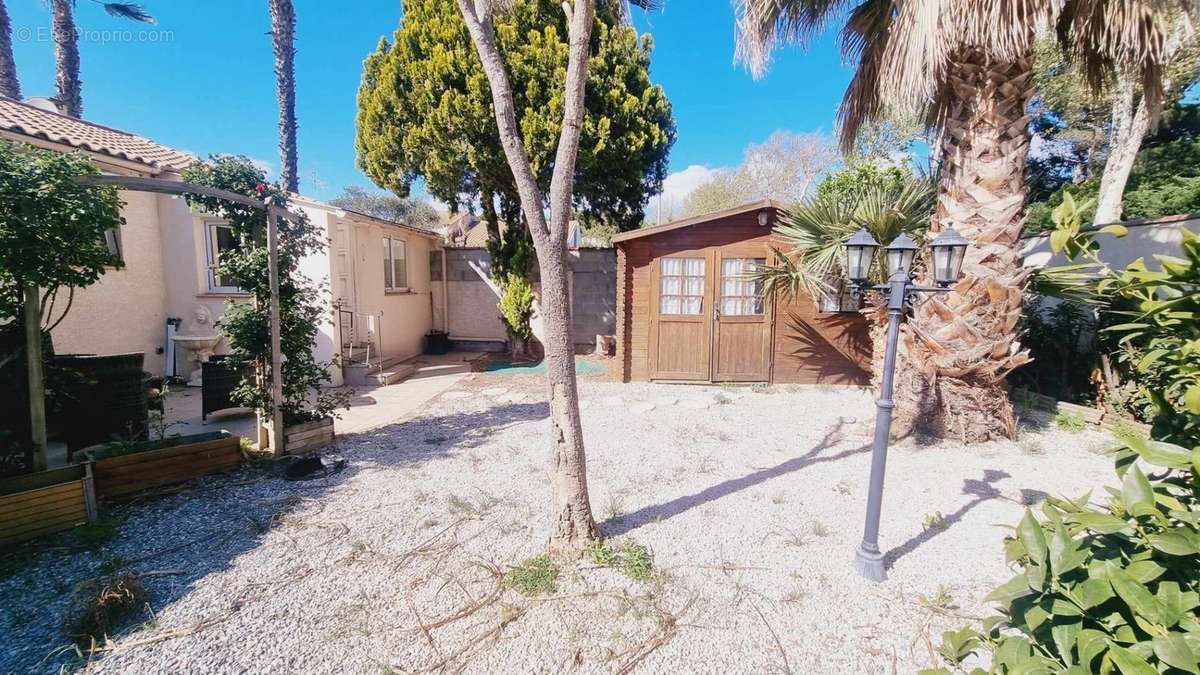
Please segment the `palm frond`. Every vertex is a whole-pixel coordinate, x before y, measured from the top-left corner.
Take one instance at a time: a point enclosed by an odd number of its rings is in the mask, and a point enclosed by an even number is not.
[[[147,12],[145,7],[128,2],[101,2],[100,4],[104,6],[104,11],[108,12],[110,16],[151,24],[159,23],[156,19]]]
[[[755,77],[763,76],[769,66],[774,48],[779,44],[797,44],[804,46],[823,30],[829,19],[839,16],[856,3],[855,0],[737,0],[736,19],[735,62],[746,64]]]
[[[837,290],[835,281],[844,277],[844,242],[860,228],[867,228],[877,240],[886,244],[903,232],[920,241],[928,226],[935,202],[935,186],[928,176],[914,176],[899,185],[874,184],[866,186],[852,199],[842,199],[829,195],[818,195],[786,211],[775,233],[791,247],[785,252],[777,252],[777,263],[752,277],[764,283],[764,293],[781,293],[793,297],[804,293],[815,300]],[[874,270],[881,282],[884,252],[880,249]]]
[[[859,131],[866,122],[881,117],[882,109],[879,82],[883,56],[889,40],[893,22],[894,4],[893,0],[870,0],[861,4],[851,12],[841,33],[842,54],[849,62],[857,62],[858,66],[839,107],[836,120],[840,133],[840,140],[843,152],[849,154],[858,136]]]
[[[1107,302],[1098,285],[1100,279],[1099,274],[1103,266],[1095,263],[1079,263],[1034,269],[1029,278],[1028,291],[1039,295],[1091,305],[1103,305]]]

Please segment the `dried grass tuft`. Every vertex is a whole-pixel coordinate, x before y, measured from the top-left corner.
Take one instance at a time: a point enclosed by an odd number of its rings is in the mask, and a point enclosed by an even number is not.
[[[148,604],[149,596],[138,574],[127,569],[110,574],[88,579],[78,584],[74,590],[64,618],[64,627],[68,635],[79,645],[88,648],[104,643],[115,627],[139,612]]]

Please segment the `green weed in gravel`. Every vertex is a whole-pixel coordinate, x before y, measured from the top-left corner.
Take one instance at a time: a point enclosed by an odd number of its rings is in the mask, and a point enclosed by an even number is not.
[[[609,567],[618,569],[627,576],[637,581],[649,581],[653,574],[653,564],[652,557],[647,547],[632,541],[626,542],[619,550],[615,548],[607,541],[596,541],[588,547],[587,552],[593,563],[602,567]]]
[[[1083,431],[1088,425],[1086,421],[1078,414],[1067,412],[1057,412],[1055,419],[1055,423],[1057,427],[1066,432],[1071,433],[1078,433]]]
[[[508,572],[505,576],[505,583],[510,587],[527,596],[534,596],[553,593],[556,589],[556,585],[559,574],[559,567],[548,555],[544,554],[528,560]]]

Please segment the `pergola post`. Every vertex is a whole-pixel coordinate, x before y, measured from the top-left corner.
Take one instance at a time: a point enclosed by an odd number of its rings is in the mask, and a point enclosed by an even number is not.
[[[44,471],[48,468],[43,363],[43,345],[41,331],[41,309],[37,286],[31,284],[24,287],[24,311],[27,372],[31,434],[33,447],[33,471]]]
[[[282,403],[283,397],[281,338],[280,297],[280,285],[278,259],[278,215],[275,207],[267,202],[265,206],[268,216],[267,237],[269,264],[269,286],[270,298],[269,305],[270,327],[271,375],[272,401],[271,446],[273,455],[278,457],[285,452],[284,425]]]

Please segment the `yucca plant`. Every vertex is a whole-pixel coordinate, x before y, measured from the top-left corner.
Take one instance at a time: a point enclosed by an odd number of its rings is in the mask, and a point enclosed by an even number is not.
[[[879,242],[889,242],[904,232],[919,242],[924,236],[934,204],[934,181],[925,175],[912,175],[899,182],[871,182],[847,194],[821,193],[788,209],[775,231],[787,244],[784,250],[776,250],[777,264],[757,271],[753,276],[762,282],[765,294],[804,295],[817,299],[837,290],[836,282],[844,278],[845,241],[861,228],[867,228]],[[873,271],[882,283],[884,252],[879,249]]]

